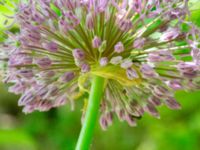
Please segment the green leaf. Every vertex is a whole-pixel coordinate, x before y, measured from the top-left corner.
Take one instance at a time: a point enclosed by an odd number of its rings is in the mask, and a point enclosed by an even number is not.
[[[14,146],[16,150],[18,148],[25,149],[34,150],[36,149],[35,144],[36,144],[30,136],[23,132],[18,130],[0,130],[0,147],[7,147],[14,148]]]
[[[200,26],[200,20],[199,22],[200,18],[200,1],[198,0],[190,0],[189,3],[189,8],[191,12],[191,17],[190,18],[192,22],[198,26]]]

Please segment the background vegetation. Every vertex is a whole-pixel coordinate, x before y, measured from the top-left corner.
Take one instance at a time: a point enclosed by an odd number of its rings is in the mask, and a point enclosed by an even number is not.
[[[138,126],[134,128],[128,126],[126,123],[115,120],[113,125],[106,131],[102,131],[98,124],[93,142],[92,150],[168,150],[199,150],[200,144],[200,90],[192,93],[188,93],[180,91],[176,93],[176,97],[182,105],[182,110],[176,111],[169,110],[164,106],[160,107],[161,119],[156,119],[146,114],[138,123]],[[17,106],[18,97],[7,92],[7,85],[0,84],[0,150],[73,150],[77,140],[80,129],[81,108],[83,101],[80,101],[76,107],[76,111],[72,112],[68,106],[66,106],[43,113],[37,112],[27,115],[23,114],[20,107]],[[193,0],[191,6],[193,22],[200,26],[200,6],[198,0]],[[0,41],[3,41],[4,37],[2,33],[4,29],[3,24],[5,18],[0,14]],[[0,6],[0,11],[7,14],[12,14],[12,13]]]

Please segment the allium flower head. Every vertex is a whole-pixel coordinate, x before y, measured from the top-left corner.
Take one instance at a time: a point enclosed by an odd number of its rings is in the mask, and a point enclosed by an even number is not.
[[[136,126],[136,120],[141,117],[146,112],[158,118],[159,114],[156,107],[163,104],[172,109],[180,109],[180,104],[174,99],[174,92],[177,90],[192,90],[199,89],[200,59],[199,39],[200,31],[186,18],[189,14],[188,6],[188,0],[96,0],[30,0],[18,4],[17,12],[13,17],[15,24],[19,26],[19,31],[16,33],[7,32],[8,38],[2,46],[4,53],[4,60],[8,60],[4,81],[13,84],[9,89],[12,93],[22,94],[19,103],[25,113],[30,113],[36,110],[43,111],[69,103],[74,107],[74,100],[88,92],[91,86],[90,81],[92,75],[97,75],[106,79],[107,81],[104,88],[104,95],[101,102],[100,113],[101,111],[100,124],[104,130],[112,123],[114,113],[122,121],[126,121],[132,126]]]

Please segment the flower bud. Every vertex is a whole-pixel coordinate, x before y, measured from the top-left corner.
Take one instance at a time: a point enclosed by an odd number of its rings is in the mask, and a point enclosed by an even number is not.
[[[128,78],[128,79],[132,80],[139,77],[137,71],[136,73],[135,69],[131,68],[129,68],[126,70],[126,74]]]
[[[52,61],[47,57],[43,57],[45,58],[41,58],[36,61],[36,64],[40,67],[46,69],[44,68],[48,68],[52,65]]]
[[[22,84],[24,83],[19,82],[14,85],[10,87],[9,88],[9,92],[11,92],[16,94],[20,94],[24,92],[25,92],[26,86],[27,85]]]
[[[34,75],[33,71],[32,70],[24,69],[22,70],[20,70],[18,71],[19,75],[27,79],[31,79]]]
[[[154,96],[152,96],[148,98],[148,102],[154,105],[155,106],[160,106],[161,104],[161,100],[158,98]]]
[[[198,70],[198,65],[192,62],[182,62],[177,65],[178,70],[182,73],[182,75],[188,78],[193,78],[197,76],[197,73],[199,69]]]
[[[108,128],[108,122],[105,116],[103,115],[101,115],[100,120],[100,124],[102,129],[105,130]]]
[[[152,78],[153,77],[157,77],[158,75],[157,74],[151,66],[147,64],[143,64],[140,69],[140,70],[144,77]]]
[[[84,63],[85,64],[82,64],[81,68],[81,72],[84,73],[86,73],[90,71],[90,66],[88,64]]]
[[[154,106],[155,105],[153,105],[149,103],[144,107],[145,112],[146,111],[147,112],[151,115],[159,119],[160,117],[160,116],[157,110]]]
[[[147,60],[150,62],[158,62],[169,61],[173,61],[174,59],[174,58],[171,52],[169,51],[157,51],[159,52],[154,52],[149,54]]]
[[[161,41],[168,41],[172,40],[176,38],[180,35],[180,30],[179,32],[178,28],[170,28],[165,32],[164,32],[162,36],[160,38]]]
[[[65,104],[66,102],[66,95],[62,95],[58,97],[57,97],[53,105],[55,107],[61,106]]]
[[[173,109],[181,109],[181,105],[172,97],[169,97],[164,101],[168,108]]]
[[[127,113],[126,112],[125,118],[128,124],[132,127],[133,127],[137,126],[135,118],[131,115]]]
[[[58,45],[54,42],[48,42],[50,43],[45,43],[43,44],[44,48],[51,52],[57,52],[58,50]]]
[[[131,29],[133,25],[131,20],[122,18],[123,19],[118,19],[117,22],[118,27],[123,31],[126,32]]]
[[[23,112],[26,114],[32,113],[35,109],[34,110],[34,106],[30,106],[28,105],[24,107],[22,111]]]
[[[88,15],[87,13],[86,20],[86,27],[89,29],[93,29],[94,25],[94,18],[92,17],[94,17],[90,12]]]
[[[111,57],[110,63],[114,65],[117,65],[121,63],[123,58],[121,57],[123,56],[117,56],[112,58]]]
[[[131,59],[127,59],[123,60],[123,62],[121,64],[121,68],[127,69],[131,67],[133,65],[133,61],[132,63]]]
[[[102,57],[100,60],[100,65],[102,66],[106,66],[108,63],[108,58],[106,57]]]
[[[160,97],[165,97],[169,95],[170,94],[168,90],[169,89],[164,88],[166,87],[160,86],[155,86],[153,90],[153,94],[154,92],[155,96]]]
[[[118,42],[114,47],[114,50],[116,53],[120,53],[124,51],[124,46],[122,42]]]
[[[78,60],[80,60],[78,61],[84,60],[85,56],[84,50],[83,52],[81,49],[74,49],[73,52],[73,57]]]
[[[115,111],[119,120],[122,121],[126,120],[125,119],[125,110],[120,108],[116,108]]]
[[[61,76],[60,80],[63,82],[68,82],[72,80],[75,76],[75,73],[73,72],[67,72],[62,76]]]
[[[133,47],[139,49],[143,48],[145,41],[146,41],[145,38],[138,38],[140,39],[136,39],[133,44]]]
[[[99,48],[101,46],[101,42],[102,43],[100,38],[96,36],[95,36],[92,42],[93,48]]]
[[[167,84],[168,86],[174,90],[179,90],[183,88],[183,86],[182,86],[180,81],[176,80],[170,80],[172,81],[168,81]]]
[[[40,73],[40,77],[43,78],[48,79],[54,76],[55,76],[56,73],[55,72],[51,70],[52,71],[45,71]]]
[[[59,93],[59,88],[58,87],[54,85],[50,85],[48,88],[49,92],[48,91],[49,96],[52,96],[50,97],[55,96]]]
[[[131,8],[132,6],[132,8],[135,12],[140,13],[142,11],[142,7],[143,3],[142,0],[133,0],[135,1],[130,1],[129,4]]]
[[[114,117],[112,112],[106,112],[105,116],[107,120],[108,124],[109,127],[111,125],[113,121],[113,117]]]
[[[32,92],[29,91],[27,92],[21,96],[21,97],[18,102],[19,107],[20,106],[24,106],[28,104],[29,103],[34,100],[35,97],[34,96]]]

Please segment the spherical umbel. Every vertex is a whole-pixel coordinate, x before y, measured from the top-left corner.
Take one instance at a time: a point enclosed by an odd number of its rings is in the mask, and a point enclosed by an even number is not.
[[[4,52],[2,56],[7,63],[5,74],[4,82],[14,84],[8,89],[13,93],[22,95],[19,101],[19,105],[24,107],[23,112],[30,113],[36,110],[42,111],[46,111],[54,107],[61,106],[70,101],[73,109],[74,100],[90,90],[91,86],[91,79],[93,75],[97,75],[106,79],[106,83],[104,86],[104,94],[102,98],[100,111],[101,111],[100,123],[103,129],[105,129],[112,124],[113,117],[117,116],[120,121],[125,121],[132,126],[136,125],[137,118],[142,117],[145,112],[157,118],[160,118],[157,107],[163,104],[172,109],[180,109],[180,105],[174,98],[174,92],[177,90],[195,90],[200,88],[198,79],[200,75],[200,38],[200,32],[197,27],[187,20],[189,11],[187,7],[187,0],[176,0],[172,1],[166,0],[155,0],[147,1],[137,0],[133,1],[121,0],[67,0],[41,1],[26,0],[28,1],[17,4],[17,11],[13,18],[14,23],[19,27],[19,32],[15,33],[7,32],[8,38],[0,47]],[[186,54],[189,59],[185,59]]]

